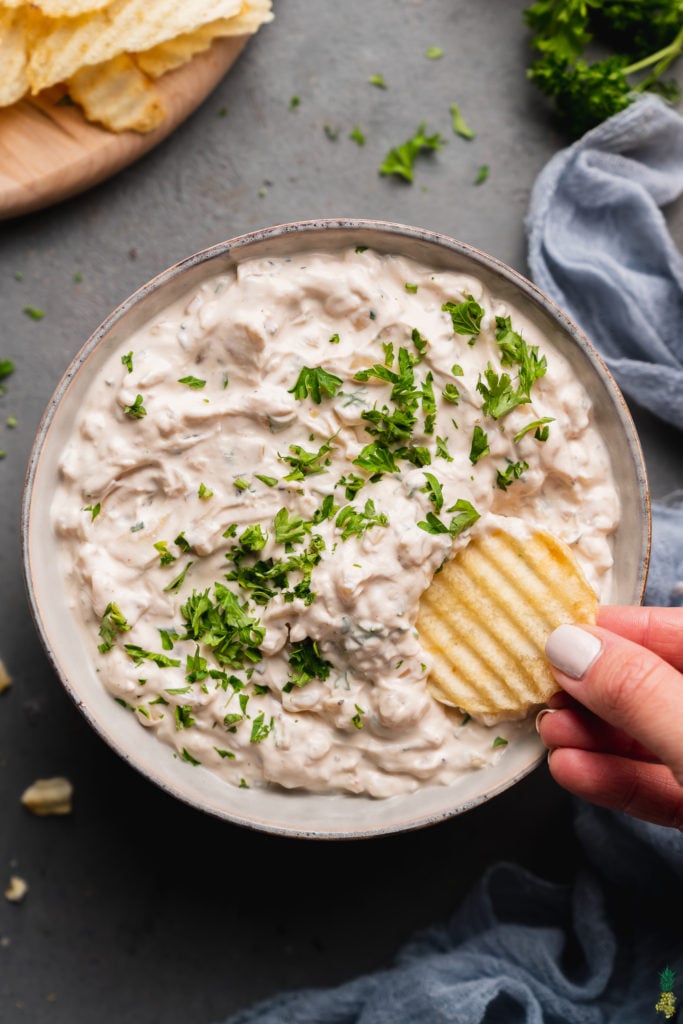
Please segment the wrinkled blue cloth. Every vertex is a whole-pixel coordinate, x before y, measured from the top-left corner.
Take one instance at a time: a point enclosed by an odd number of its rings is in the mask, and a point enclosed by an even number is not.
[[[231,1024],[640,1024],[657,1020],[658,974],[668,964],[683,981],[683,834],[577,802],[575,827],[583,852],[572,884],[543,882],[518,866],[504,863],[492,866],[449,923],[418,936],[400,952],[393,967],[328,990],[307,990],[279,996],[232,1018]],[[683,263],[667,231],[659,206],[674,199],[683,189],[683,120],[658,100],[645,97],[552,159],[535,184],[529,217],[530,263],[535,282],[570,313],[600,350],[623,389],[633,399],[683,430]],[[646,601],[651,604],[683,604],[683,490],[654,507],[653,556]]]
[[[529,264],[534,282],[571,315],[601,353],[625,394],[658,416],[683,430],[683,259],[672,240],[660,208],[676,199],[683,191],[683,119],[656,96],[646,96],[554,156],[539,175],[533,189],[528,220]]]

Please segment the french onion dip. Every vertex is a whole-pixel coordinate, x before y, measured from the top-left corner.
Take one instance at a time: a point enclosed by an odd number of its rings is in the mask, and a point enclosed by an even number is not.
[[[429,784],[448,784],[499,759],[529,723],[483,723],[435,701],[426,686],[430,665],[415,628],[419,599],[436,571],[478,532],[503,527],[522,537],[539,527],[567,541],[599,597],[609,593],[612,558],[609,538],[620,513],[608,453],[591,420],[591,404],[564,357],[516,310],[489,293],[472,277],[433,269],[360,247],[339,253],[246,261],[172,305],[114,351],[91,387],[64,452],[52,516],[72,610],[89,633],[97,676],[119,705],[112,713],[133,715],[192,770],[209,769],[237,787],[270,785],[388,797]]]

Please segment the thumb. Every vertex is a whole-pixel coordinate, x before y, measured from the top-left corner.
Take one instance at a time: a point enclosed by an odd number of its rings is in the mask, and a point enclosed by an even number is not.
[[[558,682],[569,694],[602,719],[636,739],[670,768],[677,781],[683,785],[683,675],[651,651],[604,629],[590,626],[561,625],[550,635],[546,647],[546,653]]]

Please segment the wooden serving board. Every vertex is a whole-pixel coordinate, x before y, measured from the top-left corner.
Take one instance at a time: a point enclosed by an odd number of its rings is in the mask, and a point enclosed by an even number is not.
[[[86,121],[77,106],[58,104],[65,90],[59,86],[0,110],[0,219],[5,219],[39,209],[76,194],[102,181],[131,163],[154,147],[179,125],[210,93],[238,57],[249,37],[239,36],[215,40],[210,49],[194,58],[187,64],[163,76],[156,83],[164,99],[169,114],[158,128],[148,134],[129,132],[114,134]]]

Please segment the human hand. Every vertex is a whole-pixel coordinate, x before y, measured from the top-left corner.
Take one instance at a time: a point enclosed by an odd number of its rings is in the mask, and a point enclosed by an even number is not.
[[[543,742],[549,749],[549,769],[556,781],[575,795],[602,806],[617,809],[651,822],[683,830],[683,609],[610,606],[599,609],[598,626],[561,626],[549,637],[546,652],[558,682],[563,688],[537,716],[537,728]]]

